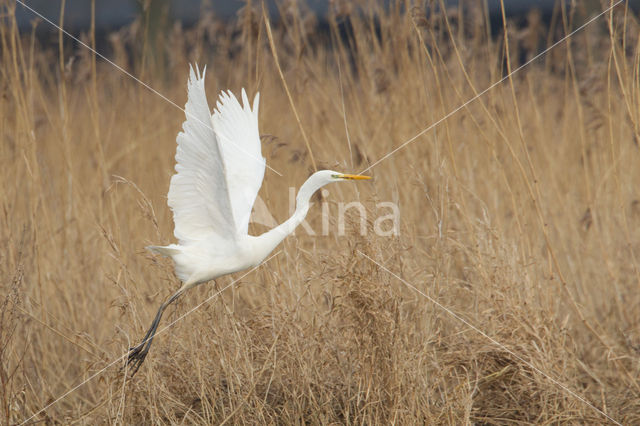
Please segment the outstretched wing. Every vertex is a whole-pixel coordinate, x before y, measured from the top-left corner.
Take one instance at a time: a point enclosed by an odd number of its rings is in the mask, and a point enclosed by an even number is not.
[[[237,232],[246,236],[252,208],[263,180],[266,162],[261,153],[261,144],[258,127],[258,115],[259,93],[255,96],[252,108],[248,100],[245,90],[242,88],[242,106],[231,92],[221,93],[212,117],[215,133],[224,158],[225,170],[233,215]]]
[[[172,177],[168,197],[168,203],[173,212],[175,225],[174,234],[182,245],[207,238],[214,237],[225,240],[236,240],[242,231],[246,233],[247,226],[242,227],[239,218],[245,218],[240,203],[236,199],[248,199],[246,193],[254,193],[251,204],[244,208],[250,211],[264,174],[265,162],[261,155],[257,126],[257,107],[254,112],[240,114],[234,113],[234,118],[230,118],[223,114],[221,120],[229,130],[219,134],[212,119],[206,98],[204,86],[205,69],[201,75],[196,66],[195,72],[191,67],[188,85],[188,99],[185,106],[186,120],[183,124],[183,131],[177,135],[176,174]],[[231,139],[228,135],[245,135],[255,133],[257,144]],[[231,184],[234,179],[250,183],[252,189],[242,188],[237,184]],[[243,130],[231,130],[236,126],[241,129],[251,126],[255,127],[254,131]],[[261,169],[255,165],[262,165]]]

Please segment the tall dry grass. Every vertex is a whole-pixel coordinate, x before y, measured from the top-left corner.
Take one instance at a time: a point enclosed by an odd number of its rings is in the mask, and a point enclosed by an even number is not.
[[[358,236],[358,218],[352,214],[347,236],[338,236],[335,220],[329,236],[309,236],[303,230],[284,242],[275,258],[244,277],[240,273],[193,290],[165,315],[163,328],[239,277],[240,281],[159,335],[142,370],[131,380],[119,370],[128,347],[139,340],[160,303],[179,286],[168,261],[150,256],[142,247],[172,241],[172,218],[165,199],[174,162],[175,141],[184,113],[62,35],[64,50],[15,27],[13,1],[3,1],[1,22],[0,173],[0,274],[0,413],[3,423],[169,423],[458,424],[603,423],[609,421],[588,403],[624,424],[639,423],[640,221],[640,86],[637,18],[622,5],[370,170],[376,179],[370,184],[330,186],[326,200],[335,219],[338,201],[361,200],[369,209],[368,235]],[[153,32],[148,14],[109,37],[109,57],[179,105],[185,104],[188,62],[206,63],[210,104],[219,89],[261,91],[260,125],[267,162],[283,176],[268,171],[260,195],[278,221],[288,216],[288,186],[298,187],[312,170],[312,158],[321,167],[359,172],[475,95],[585,20],[585,5],[557,7],[549,29],[533,12],[524,26],[509,22],[492,37],[485,9],[442,12],[432,1],[425,10],[334,2],[328,27],[319,32],[317,18],[294,1],[281,4],[283,21],[271,27],[284,82],[277,69],[260,8],[249,5],[234,23],[223,23],[205,11],[194,29],[175,25]],[[372,224],[378,201],[396,201],[402,211],[399,237],[376,237]],[[481,334],[387,272],[386,268],[487,335]],[[321,211],[311,210],[309,224],[321,230]],[[287,85],[300,120],[298,125],[283,84]],[[93,46],[92,30],[81,38]]]

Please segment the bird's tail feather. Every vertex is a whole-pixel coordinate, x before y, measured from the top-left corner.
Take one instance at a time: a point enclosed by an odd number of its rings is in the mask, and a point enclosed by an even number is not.
[[[146,247],[146,249],[147,249],[154,253],[169,257],[173,257],[172,256],[180,253],[180,249],[170,246],[157,246],[151,245]]]

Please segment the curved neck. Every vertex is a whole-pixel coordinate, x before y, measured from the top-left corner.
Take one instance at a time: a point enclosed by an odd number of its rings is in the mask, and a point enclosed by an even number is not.
[[[294,232],[295,228],[304,220],[308,212],[310,205],[309,201],[312,195],[323,186],[329,182],[325,181],[319,181],[308,178],[298,192],[296,199],[296,209],[292,216],[284,222],[276,227],[260,236],[270,248],[269,251],[273,250],[285,237]]]

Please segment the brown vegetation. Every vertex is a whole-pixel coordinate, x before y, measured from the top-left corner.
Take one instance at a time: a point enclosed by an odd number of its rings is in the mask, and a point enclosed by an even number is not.
[[[239,277],[238,282],[158,335],[146,363],[132,380],[120,371],[128,347],[140,339],[160,303],[179,286],[169,262],[146,253],[144,245],[173,242],[171,214],[165,202],[183,112],[82,47],[58,49],[14,28],[11,1],[3,1],[0,28],[0,184],[0,423],[159,423],[465,424],[600,423],[609,421],[590,404],[623,424],[640,423],[640,262],[640,106],[638,22],[629,10],[619,7],[372,168],[373,184],[331,186],[326,201],[334,213],[338,201],[360,200],[369,207],[368,235],[360,237],[355,216],[348,236],[308,236],[303,230],[286,240],[275,257],[247,276],[240,273],[194,289],[166,313],[161,330]],[[298,187],[312,170],[312,158],[319,166],[358,173],[501,78],[525,60],[578,25],[583,10],[557,7],[550,29],[533,13],[528,26],[507,25],[508,50],[504,34],[491,38],[483,9],[464,15],[395,7],[386,12],[334,1],[328,32],[319,35],[315,18],[294,2],[285,2],[282,22],[271,29],[284,81],[278,72],[260,8],[246,7],[236,23],[222,24],[205,12],[198,26],[186,30],[177,25],[151,35],[146,17],[110,36],[112,60],[181,106],[185,103],[188,62],[206,63],[210,106],[219,89],[261,91],[260,123],[266,162],[283,176],[268,171],[260,195],[278,221],[288,216],[288,186]],[[377,201],[396,201],[401,209],[401,231],[397,238],[375,236],[371,224]],[[307,219],[316,230],[322,226],[318,207]],[[487,335],[482,335],[432,302],[431,298]],[[283,85],[285,81],[300,119],[299,126]],[[387,272],[386,268],[425,294],[427,298]],[[91,32],[82,39],[92,45]]]

